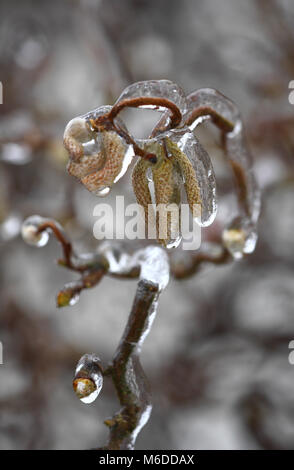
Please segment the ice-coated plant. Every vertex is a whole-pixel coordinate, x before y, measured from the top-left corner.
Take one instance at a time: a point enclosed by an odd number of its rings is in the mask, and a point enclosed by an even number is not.
[[[136,294],[124,333],[111,363],[105,369],[96,353],[86,354],[78,361],[73,382],[73,388],[78,398],[85,403],[92,403],[100,394],[104,378],[110,377],[116,389],[121,406],[120,411],[104,422],[110,430],[106,449],[133,449],[137,435],[148,420],[152,407],[149,389],[140,361],[141,347],[150,329],[156,313],[159,295],[168,284],[170,275],[177,279],[187,278],[197,272],[203,263],[223,264],[242,257],[254,251],[257,238],[256,227],[259,214],[260,200],[254,177],[251,158],[245,143],[242,120],[234,103],[217,91],[207,88],[198,90],[186,96],[179,86],[167,80],[152,80],[133,84],[124,90],[113,106],[103,106],[71,120],[66,127],[64,134],[64,144],[69,154],[68,172],[75,177],[90,191],[99,196],[106,196],[114,185],[125,173],[133,157],[137,157],[132,176],[132,184],[137,202],[143,207],[146,220],[148,216],[148,206],[152,204],[168,206],[172,204],[180,205],[182,197],[185,192],[193,217],[200,226],[209,226],[213,221],[217,212],[216,185],[213,167],[208,154],[193,133],[194,128],[207,120],[212,121],[222,132],[225,151],[235,179],[239,213],[224,227],[218,243],[204,245],[197,251],[189,253],[189,260],[180,260],[173,255],[173,250],[165,250],[179,244],[181,236],[174,240],[171,219],[167,219],[168,227],[166,237],[158,240],[163,247],[150,245],[129,255],[114,243],[102,242],[94,253],[76,254],[66,234],[58,222],[35,215],[25,220],[22,227],[22,234],[25,241],[38,247],[45,246],[52,232],[61,244],[64,256],[57,262],[66,268],[79,273],[79,279],[66,284],[57,294],[57,307],[74,305],[83,290],[97,285],[105,275],[113,277],[139,279]],[[125,107],[148,108],[158,110],[161,115],[149,138],[142,140],[133,138],[118,115]],[[158,232],[158,216],[154,212],[153,221]],[[154,192],[150,191],[150,180],[153,184]],[[195,206],[202,209],[195,211]]]
[[[199,226],[208,226],[213,222],[217,209],[215,176],[209,156],[193,133],[193,129],[206,119],[211,119],[224,133],[226,150],[236,180],[239,200],[240,215],[230,223],[224,233],[224,243],[235,257],[239,257],[254,250],[257,237],[256,232],[256,224],[259,212],[259,198],[252,170],[251,159],[244,141],[242,120],[235,105],[227,98],[214,89],[200,89],[186,96],[179,86],[168,80],[151,80],[133,84],[126,88],[113,106],[103,106],[71,120],[66,127],[64,134],[64,144],[69,153],[68,172],[79,179],[88,190],[99,196],[108,194],[113,184],[123,176],[132,160],[132,156],[138,157],[133,173],[132,182],[137,201],[144,209],[147,227],[152,221],[148,209],[153,203],[149,182],[153,181],[155,205],[168,206],[172,204],[180,205],[183,185],[192,214]],[[118,114],[126,107],[146,108],[158,110],[162,115],[148,139],[140,140],[131,136]],[[172,232],[171,227],[172,220],[169,213],[167,237],[158,241],[166,247],[177,246],[181,240],[181,236],[176,240],[171,239]],[[156,221],[158,234],[158,211]]]

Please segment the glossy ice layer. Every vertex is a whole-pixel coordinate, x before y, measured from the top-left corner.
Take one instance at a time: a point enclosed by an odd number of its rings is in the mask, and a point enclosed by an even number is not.
[[[240,192],[239,203],[242,213],[250,219],[252,223],[256,223],[260,212],[260,195],[257,186],[252,167],[252,158],[246,144],[241,117],[237,107],[232,101],[216,90],[209,88],[203,88],[196,91],[187,96],[187,112],[184,119],[192,129],[203,121],[203,119],[211,119],[220,129],[225,130],[225,144],[228,158],[233,170],[236,180],[237,190]],[[244,199],[244,186],[246,194]]]
[[[49,239],[49,233],[45,230],[38,234],[39,227],[47,220],[38,215],[34,215],[29,217],[24,221],[22,225],[21,232],[23,238],[26,243],[33,246],[42,247],[46,245]]]
[[[187,108],[186,99],[184,92],[178,85],[168,80],[150,80],[146,81],[137,82],[131,85],[124,90],[114,105],[120,105],[127,100],[139,98],[160,98],[164,100],[167,100],[175,105],[183,116],[186,112]],[[166,111],[166,106],[158,106],[150,104],[141,104],[141,108],[153,109],[161,111]],[[168,110],[163,121],[168,122],[172,113]]]
[[[236,123],[240,118],[238,109],[234,103],[219,92],[217,90],[209,88],[203,88],[193,92],[187,96],[187,111],[184,117],[185,122],[190,121],[189,125],[191,130],[204,121],[202,120],[211,116],[211,110],[215,114],[213,115],[221,117],[228,129],[233,128]],[[195,121],[192,116],[195,115],[195,110],[198,116]]]
[[[196,217],[196,222],[201,226],[207,226],[211,224],[215,218],[217,209],[216,188],[216,183],[213,168],[208,154],[191,131],[187,128],[184,129],[171,131],[167,134],[170,139],[177,144],[180,149],[188,158],[193,166],[200,191],[201,199],[201,217]]]
[[[251,223],[249,219],[238,217],[232,221],[230,225],[224,230],[222,236],[224,245],[235,259],[241,259],[245,254],[249,254],[253,252],[255,248],[257,240],[257,234],[255,225]]]
[[[243,133],[242,121],[237,121],[234,130],[226,135],[226,145],[227,153],[237,180],[237,189],[239,192],[239,204],[241,209],[254,225],[258,219],[260,211],[260,194],[254,174],[253,169],[253,164],[251,155],[248,150]],[[243,182],[245,186],[246,193],[244,198],[242,187],[238,178],[239,177],[243,178]],[[243,176],[239,176],[240,171]]]
[[[93,128],[93,121],[109,112],[113,108],[110,106],[102,106],[70,121],[66,127],[64,135],[64,144],[70,155],[70,160],[67,167],[69,173],[79,179],[89,191],[99,196],[104,196],[108,194],[112,185],[120,179],[125,173],[132,160],[134,154],[131,146],[124,141],[123,133],[127,131],[123,123],[118,118],[114,121],[117,128],[118,132],[104,130],[100,132]],[[122,129],[122,135],[119,134]]]
[[[173,248],[178,246],[182,240],[181,229],[181,189],[183,184],[183,180],[178,167],[172,159],[167,158],[164,140],[151,139],[144,142],[142,146],[146,152],[154,153],[157,157],[157,163],[151,165],[150,172],[146,171],[146,177],[149,182],[149,188],[153,204],[153,211],[156,210],[156,216],[149,219],[150,222],[156,220],[157,239],[168,248]]]
[[[103,384],[103,377],[101,368],[100,363],[100,359],[94,354],[85,354],[80,360],[77,365],[75,373],[75,377],[73,383],[73,387],[76,394],[79,399],[84,403],[89,404],[96,400],[102,388]]]
[[[170,271],[168,258],[166,252],[162,248],[155,246],[150,246],[142,250],[138,251],[135,256],[136,261],[141,265],[140,279],[148,280],[158,285],[160,291],[164,289],[167,285],[169,281],[169,275]]]

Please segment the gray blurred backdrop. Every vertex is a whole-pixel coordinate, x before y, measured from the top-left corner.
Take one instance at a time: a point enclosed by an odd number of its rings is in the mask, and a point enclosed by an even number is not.
[[[294,367],[289,359],[289,342],[294,339],[294,131],[294,107],[289,102],[289,82],[294,79],[294,4],[292,0],[156,0],[70,0],[0,1],[0,79],[3,84],[4,101],[0,108],[0,340],[3,345],[3,363],[0,367],[0,449],[83,449],[105,444],[107,433],[103,420],[119,408],[113,388],[107,383],[98,400],[91,405],[80,403],[72,391],[72,378],[77,360],[86,352],[97,352],[105,365],[110,361],[126,323],[137,282],[106,279],[94,289],[84,292],[76,306],[59,310],[55,307],[55,293],[74,276],[53,263],[61,251],[54,239],[42,250],[26,246],[19,235],[22,219],[32,214],[54,217],[63,224],[79,251],[95,250],[98,243],[92,235],[94,219],[92,212],[97,199],[65,172],[67,156],[62,146],[62,134],[68,120],[100,105],[113,102],[126,85],[138,80],[167,78],[181,85],[187,93],[199,87],[214,87],[235,101],[242,112],[255,162],[256,175],[262,190],[262,211],[256,252],[246,260],[224,267],[208,267],[188,281],[171,281],[160,300],[158,315],[143,350],[142,362],[152,387],[154,405],[150,421],[137,440],[137,449],[294,449]],[[232,195],[231,177],[223,156],[218,133],[207,126],[196,132],[213,159],[217,179],[221,218],[227,219]],[[144,136],[152,124],[153,113],[135,111],[128,116],[130,128],[136,136]],[[129,171],[108,197],[109,202],[122,193],[133,203]]]

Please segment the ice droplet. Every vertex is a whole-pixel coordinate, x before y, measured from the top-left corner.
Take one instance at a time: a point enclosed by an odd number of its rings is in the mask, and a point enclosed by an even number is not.
[[[79,399],[84,403],[89,404],[95,401],[99,394],[102,388],[103,384],[103,378],[101,365],[100,360],[95,354],[85,354],[80,360],[77,365],[73,382],[73,387],[76,394]]]
[[[249,254],[253,252],[255,248],[257,240],[257,234],[255,226],[248,220],[238,217],[224,230],[222,236],[224,245],[236,260],[241,259],[245,254]]]
[[[80,295],[80,289],[78,289],[76,283],[74,282],[70,282],[65,285],[63,289],[58,292],[56,300],[57,307],[60,308],[69,306],[73,306],[79,301]]]
[[[25,144],[11,143],[5,143],[2,148],[2,153],[0,159],[5,162],[16,165],[24,165],[30,162],[32,158],[32,154],[31,150],[29,146]]]
[[[45,219],[37,215],[29,217],[23,222],[21,230],[22,237],[24,241],[30,245],[36,246],[38,247],[42,247],[46,245],[49,239],[49,234],[47,230],[41,231],[43,232],[38,233],[38,229],[45,220]]]
[[[95,192],[96,195],[100,197],[104,197],[109,194],[111,188],[109,187],[105,187],[101,189],[100,189]]]
[[[13,213],[12,213],[8,215],[6,219],[4,219],[0,226],[0,240],[5,241],[11,240],[12,239],[16,237],[19,233],[21,229],[21,219],[20,215]]]
[[[77,293],[75,293],[71,298],[69,302],[70,307],[71,306],[74,306],[79,301],[80,295]]]

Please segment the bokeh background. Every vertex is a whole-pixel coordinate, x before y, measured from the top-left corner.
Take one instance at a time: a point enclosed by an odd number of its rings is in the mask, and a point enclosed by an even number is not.
[[[102,421],[120,408],[113,389],[107,382],[97,401],[90,405],[80,403],[72,391],[72,378],[76,363],[82,354],[94,351],[106,365],[115,351],[131,308],[136,282],[105,278],[102,284],[83,294],[76,306],[58,310],[55,306],[55,294],[74,276],[53,263],[61,251],[54,239],[43,249],[26,246],[20,236],[21,223],[28,215],[37,214],[58,219],[70,235],[78,251],[94,251],[98,243],[93,236],[93,207],[99,201],[65,172],[67,157],[62,146],[63,131],[68,120],[100,105],[113,102],[126,85],[138,80],[167,78],[181,85],[187,93],[199,87],[214,87],[235,101],[242,112],[262,194],[262,208],[257,249],[253,255],[237,263],[220,267],[209,266],[188,281],[172,281],[161,296],[157,318],[143,348],[142,361],[153,390],[154,405],[150,421],[138,437],[137,449],[294,449],[294,367],[289,360],[289,342],[294,339],[294,107],[289,102],[289,82],[294,79],[294,4],[292,0],[156,0],[54,0],[23,1],[0,0],[0,79],[3,84],[3,103],[0,107],[0,246],[1,261],[0,282],[0,339],[3,345],[3,363],[0,367],[0,449],[83,449],[104,445],[108,431]],[[229,218],[232,193],[231,175],[224,159],[218,134],[209,125],[196,132],[213,159],[217,178],[221,218]],[[131,131],[143,137],[154,118],[152,112],[135,111],[128,116]],[[109,196],[109,202],[119,193],[133,202],[129,171]]]

